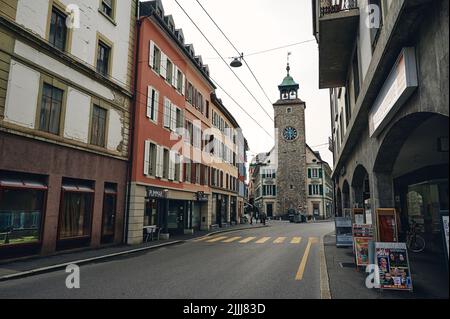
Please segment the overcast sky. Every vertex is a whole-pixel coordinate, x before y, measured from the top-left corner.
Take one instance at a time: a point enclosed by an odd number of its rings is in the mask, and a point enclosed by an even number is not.
[[[328,150],[328,138],[331,134],[328,90],[318,90],[318,51],[316,41],[257,55],[249,56],[246,60],[270,98],[270,103],[248,70],[245,66],[234,70],[264,108],[273,118],[273,109],[272,104],[278,100],[279,96],[278,86],[286,75],[287,52],[293,52],[290,57],[291,75],[300,86],[299,97],[306,102],[306,140],[309,145],[321,153],[322,157],[332,165],[332,154]],[[199,0],[212,17],[232,42],[244,55],[299,42],[314,39],[312,32],[311,0]],[[273,136],[274,128],[273,123],[251,96],[239,82],[183,12],[174,0],[162,0],[166,15],[172,14],[177,28],[182,28],[186,43],[193,43],[196,54],[202,55],[204,64],[208,64],[213,78]],[[217,93],[241,126],[250,146],[249,161],[257,153],[269,151],[275,142],[224,93],[219,88]],[[238,55],[233,48],[220,33],[195,0],[177,0],[221,54],[226,58]]]

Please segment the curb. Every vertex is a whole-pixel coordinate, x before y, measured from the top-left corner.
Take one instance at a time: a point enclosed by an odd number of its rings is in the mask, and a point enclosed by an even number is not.
[[[47,273],[55,270],[64,268],[72,264],[80,265],[116,257],[144,251],[183,243],[203,238],[212,236],[216,234],[257,228],[270,227],[267,225],[264,226],[246,227],[238,229],[232,229],[213,232],[197,238],[186,240],[179,240],[147,247],[143,247],[124,251],[100,256],[68,262],[63,263],[19,272],[7,275],[1,276],[0,278],[0,282],[22,278],[44,273]]]
[[[329,279],[325,254],[324,243],[324,237],[328,235],[326,234],[321,236],[320,244],[320,285],[321,299],[332,299],[329,284]]]

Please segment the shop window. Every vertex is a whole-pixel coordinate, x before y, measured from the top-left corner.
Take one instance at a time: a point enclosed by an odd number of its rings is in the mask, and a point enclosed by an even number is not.
[[[64,91],[44,82],[43,87],[41,105],[39,123],[39,130],[57,135],[58,135],[60,130],[60,122],[63,100]]]
[[[61,51],[65,51],[66,47],[67,28],[66,23],[67,16],[57,9],[53,8],[52,10],[50,23],[49,40],[50,44]]]
[[[44,213],[44,206],[47,187],[41,180],[23,178],[19,176],[0,175],[0,247],[11,245],[39,243],[41,240],[42,224]]]
[[[148,199],[146,201],[144,215],[144,226],[158,226],[158,200],[156,199]]]
[[[107,111],[94,104],[92,114],[91,138],[91,144],[96,146],[105,147],[106,120],[107,116]]]
[[[90,237],[92,216],[93,210],[94,190],[93,183],[89,182],[73,180],[66,179],[68,180],[63,180],[62,189],[62,194],[59,231],[59,239],[73,239]]]

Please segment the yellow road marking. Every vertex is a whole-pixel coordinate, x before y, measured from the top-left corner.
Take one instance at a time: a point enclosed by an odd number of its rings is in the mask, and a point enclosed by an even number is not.
[[[237,240],[243,238],[239,236],[235,237],[232,237],[228,239],[221,241],[224,243],[230,243]]]
[[[301,241],[302,237],[293,237],[291,241],[291,244],[299,244]]]
[[[298,270],[295,279],[296,281],[302,280],[306,265],[307,261],[311,246],[313,243],[317,243],[318,241],[318,239],[314,237],[310,237],[308,240],[308,243],[302,259]]]
[[[220,237],[216,237],[212,239],[205,241],[208,242],[215,242],[226,239],[227,238],[229,237],[226,236],[218,236]]]
[[[286,238],[287,237],[279,237],[272,243],[277,244],[279,244],[284,242]]]
[[[207,241],[205,240],[216,238],[216,236],[205,236],[207,237],[198,238],[200,239],[195,239],[194,242]]]
[[[264,243],[271,239],[271,237],[262,237],[262,238],[256,241],[255,243],[259,244],[263,244]]]
[[[244,239],[240,241],[238,242],[240,243],[247,243],[255,239],[257,237],[248,237]]]

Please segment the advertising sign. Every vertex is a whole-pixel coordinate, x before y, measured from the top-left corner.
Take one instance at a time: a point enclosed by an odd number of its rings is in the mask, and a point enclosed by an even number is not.
[[[369,127],[370,137],[374,137],[378,135],[394,116],[404,103],[411,95],[418,85],[416,59],[415,52],[415,48],[411,47],[405,47],[401,52],[395,64],[385,82],[372,108],[369,113]]]
[[[406,243],[385,243],[377,242],[375,245],[375,260],[379,268],[379,289],[398,290],[407,290],[411,291],[413,288]]]
[[[394,208],[380,208],[376,210],[377,220],[377,228],[378,240],[382,242],[398,242],[397,226],[396,211]]]
[[[372,225],[364,224],[353,224],[352,231],[353,236],[354,240],[354,249],[356,260],[356,266],[365,266],[369,264],[369,242],[373,240],[373,229]]]
[[[359,238],[354,238],[354,244],[356,260],[356,265],[359,266],[367,266],[369,263],[369,243],[372,239],[373,238],[363,237],[357,237]]]
[[[336,246],[339,247],[350,247],[353,245],[352,232],[352,220],[351,218],[341,217],[336,217],[335,219],[336,237]]]

